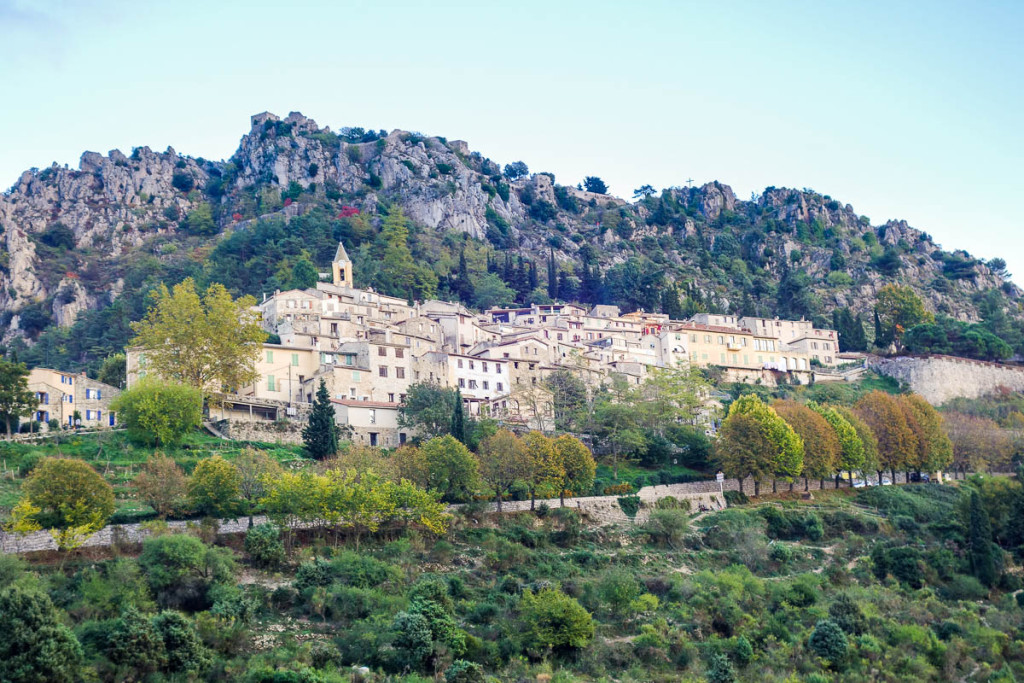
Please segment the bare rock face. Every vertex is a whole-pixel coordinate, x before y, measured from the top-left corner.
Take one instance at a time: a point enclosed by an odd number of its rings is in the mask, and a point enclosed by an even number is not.
[[[703,185],[699,191],[699,205],[701,213],[710,220],[714,220],[724,211],[733,211],[736,206],[736,198],[730,186],[716,182]]]
[[[29,239],[25,231],[12,225],[4,228],[5,242],[7,254],[7,271],[0,279],[0,306],[6,309],[16,308],[31,301],[42,298],[44,294],[43,285],[34,273],[35,245]],[[0,204],[0,212],[4,208]],[[0,213],[0,221],[4,215]]]
[[[62,327],[70,327],[75,321],[80,313],[88,309],[91,302],[87,292],[77,279],[65,278],[60,284],[53,302],[52,309],[55,322]]]

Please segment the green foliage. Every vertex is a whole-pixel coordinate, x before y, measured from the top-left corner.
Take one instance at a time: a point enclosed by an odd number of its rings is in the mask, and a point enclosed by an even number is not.
[[[618,504],[623,513],[630,517],[635,517],[640,507],[641,502],[638,496],[624,496],[617,499]]]
[[[208,236],[216,234],[218,230],[217,225],[213,218],[212,207],[209,203],[202,203],[186,215],[181,227],[189,234],[199,236]]]
[[[335,454],[338,449],[338,433],[335,413],[325,381],[321,378],[308,422],[302,433],[303,442],[313,458],[320,460]]]
[[[451,502],[460,502],[468,499],[476,486],[478,466],[476,460],[465,446],[449,434],[428,440],[420,449],[426,462],[428,488],[440,492],[443,500]]]
[[[974,576],[985,585],[990,587],[994,584],[997,577],[996,562],[994,555],[992,539],[992,531],[988,515],[982,505],[981,498],[976,490],[971,490],[969,494],[969,504],[967,524],[967,531],[968,551],[971,571]]]
[[[830,619],[824,619],[817,623],[812,633],[808,643],[811,649],[820,657],[826,660],[834,668],[839,668],[846,658],[849,646],[846,635],[841,627]]]
[[[280,565],[285,559],[285,549],[280,537],[280,532],[275,525],[263,523],[248,530],[245,537],[244,547],[254,565],[263,568],[274,568]]]
[[[193,535],[173,534],[148,539],[143,542],[143,549],[138,561],[159,604],[166,607],[194,610],[209,608],[212,603],[208,594],[211,586],[231,580],[235,568],[233,556],[229,550],[209,547]]]
[[[198,427],[202,420],[202,391],[197,387],[147,378],[122,393],[112,402],[111,409],[117,412],[119,423],[126,428],[131,439],[138,443],[164,447],[179,444],[184,436]]]
[[[30,415],[37,405],[35,394],[29,390],[27,382],[29,372],[24,363],[20,363],[0,357],[0,415],[5,421],[5,434],[13,434],[18,418]]]
[[[592,617],[576,600],[555,589],[547,588],[535,594],[529,590],[525,592],[520,603],[520,617],[523,636],[527,646],[541,651],[553,650],[561,651],[586,647],[594,637],[594,626]]]
[[[33,470],[22,487],[24,497],[41,510],[37,521],[44,526],[61,529],[86,528],[92,533],[102,528],[114,511],[115,504],[113,488],[92,467],[80,460],[67,458],[45,458]]]
[[[199,462],[189,482],[189,498],[195,510],[207,516],[218,518],[230,517],[240,512],[241,478],[240,473],[235,467],[220,456],[216,455]]]
[[[399,409],[399,426],[420,431],[427,439],[442,436],[449,432],[455,397],[455,390],[442,387],[438,384],[429,382],[412,383],[408,388],[405,399]]]
[[[12,586],[0,591],[0,679],[14,683],[72,683],[79,680],[82,657],[82,649],[74,635],[62,622],[49,597],[42,593],[17,586]]]

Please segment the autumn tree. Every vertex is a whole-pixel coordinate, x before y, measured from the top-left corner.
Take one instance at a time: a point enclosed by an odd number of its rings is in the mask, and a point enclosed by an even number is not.
[[[19,418],[31,415],[38,402],[33,392],[28,389],[27,380],[29,372],[25,364],[0,357],[0,415],[4,420],[8,439],[13,434]]]
[[[182,509],[187,505],[188,487],[186,475],[173,459],[165,455],[157,453],[146,462],[139,473],[131,482],[139,499],[152,507],[161,519]]]
[[[41,510],[36,519],[42,526],[51,528],[51,533],[61,550],[73,550],[93,534],[102,529],[116,508],[113,489],[96,470],[82,460],[61,458],[45,458],[33,470],[22,486],[22,494],[30,503]]]
[[[189,482],[189,497],[193,507],[204,515],[217,518],[230,517],[238,513],[238,504],[241,491],[241,478],[238,470],[229,462],[218,455],[201,460],[194,470]]]
[[[143,350],[145,371],[163,379],[176,381],[199,389],[205,393],[238,389],[251,384],[260,378],[255,366],[263,342],[267,337],[260,324],[258,316],[252,310],[256,303],[252,296],[244,296],[234,300],[223,285],[213,282],[200,297],[192,279],[188,278],[169,290],[163,284],[154,292],[154,302],[143,321],[131,323],[135,336],[131,344]]]
[[[809,490],[809,478],[814,478],[823,483],[824,479],[829,478],[838,470],[840,459],[840,450],[839,441],[835,431],[824,417],[808,407],[792,401],[777,400],[773,404],[773,408],[793,429],[803,442],[804,452],[802,473],[805,481],[805,490]]]
[[[1014,451],[1014,446],[1010,437],[994,420],[955,412],[944,414],[944,427],[952,445],[952,463],[955,470],[959,470],[963,477],[968,471],[979,471],[990,470],[994,466],[1009,463]]]
[[[111,409],[117,412],[119,423],[127,429],[129,438],[135,442],[162,447],[177,444],[190,432],[202,423],[202,392],[196,387],[147,377],[128,390],[121,393],[111,404]]]
[[[742,480],[748,476],[754,477],[755,495],[759,495],[760,480],[768,475],[789,478],[798,476],[803,469],[804,447],[800,438],[784,419],[780,417],[772,407],[765,404],[754,394],[745,394],[734,401],[722,426],[716,446],[716,458],[725,475]]]
[[[522,440],[527,459],[528,468],[524,481],[530,493],[531,510],[535,509],[535,499],[538,492],[547,490],[561,481],[565,475],[556,456],[552,440],[539,431],[531,431],[524,436]]]
[[[937,472],[947,469],[953,460],[953,446],[944,428],[942,415],[919,394],[907,394],[899,397],[910,424],[912,418],[914,423],[913,427],[918,441],[918,458],[915,464],[918,474],[922,471]]]
[[[915,461],[918,455],[918,447],[917,438],[912,428],[907,423],[905,413],[897,399],[891,395],[881,391],[875,390],[863,396],[855,406],[857,415],[865,422],[877,439],[879,458],[879,478],[881,479],[881,469],[890,470],[895,484],[896,469],[902,469]]]
[[[479,469],[480,478],[495,495],[497,503],[497,511],[501,513],[503,496],[510,492],[515,483],[526,479],[529,473],[530,465],[526,451],[521,440],[508,430],[501,430],[481,441],[478,453]]]
[[[586,494],[593,486],[596,473],[596,463],[590,450],[579,439],[564,433],[554,440],[553,446],[558,467],[561,475],[557,483],[559,493],[560,503],[563,507],[566,493],[576,496]]]
[[[839,448],[838,472],[850,472],[859,471],[864,465],[864,445],[854,426],[833,406],[811,403],[807,406],[816,412],[830,425],[836,436]],[[840,477],[837,473],[837,484]]]
[[[879,462],[878,441],[871,429],[851,408],[844,406],[834,406],[835,411],[853,427],[863,447],[863,460],[858,469],[862,472],[879,471],[881,466]]]

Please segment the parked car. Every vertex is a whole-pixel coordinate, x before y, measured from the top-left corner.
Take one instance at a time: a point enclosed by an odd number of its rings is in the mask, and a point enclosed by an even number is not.
[[[930,481],[930,476],[926,473],[910,472],[910,482],[919,482],[926,483]]]
[[[855,479],[852,483],[852,488],[862,488],[868,485],[866,481],[862,479]]]
[[[881,481],[881,485],[883,486],[887,486],[892,485],[892,481],[891,479],[887,477],[883,477]]]

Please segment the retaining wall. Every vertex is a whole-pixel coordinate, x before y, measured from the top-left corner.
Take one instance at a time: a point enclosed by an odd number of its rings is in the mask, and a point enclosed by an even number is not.
[[[1024,367],[939,355],[924,356],[904,356],[888,358],[869,356],[866,360],[867,366],[881,374],[892,377],[909,385],[911,389],[933,404],[938,405],[957,397],[975,398],[993,393],[1004,387],[1013,391],[1024,391]]]

